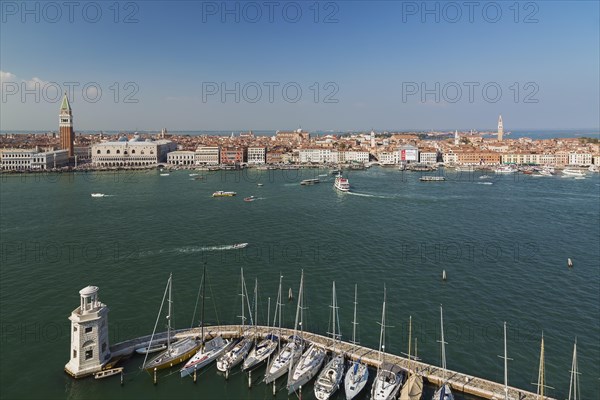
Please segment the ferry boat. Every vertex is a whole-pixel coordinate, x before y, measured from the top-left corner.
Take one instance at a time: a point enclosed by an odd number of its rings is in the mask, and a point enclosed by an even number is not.
[[[343,178],[341,174],[341,173],[336,176],[336,178],[334,184],[334,188],[335,188],[340,191],[344,192],[348,192],[350,190],[350,186],[349,181],[347,178]]]
[[[581,177],[585,177],[586,175],[586,173],[584,171],[575,169],[571,169],[567,168],[562,171],[562,174],[566,176]]]
[[[419,178],[419,180],[423,182],[434,182],[445,181],[445,177],[441,176],[424,176]]]
[[[321,182],[320,181],[319,179],[305,179],[300,182],[300,185],[313,185]]]
[[[212,194],[212,197],[229,197],[236,196],[237,194],[236,192],[228,191],[217,191]]]

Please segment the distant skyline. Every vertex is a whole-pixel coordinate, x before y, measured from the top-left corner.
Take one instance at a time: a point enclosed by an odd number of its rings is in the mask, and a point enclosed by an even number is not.
[[[264,2],[135,1],[122,3],[82,2],[70,11],[62,2],[2,2],[0,32],[1,130],[57,131],[61,92],[70,92],[76,130],[178,131],[245,130],[280,130],[302,128],[309,131],[405,130],[495,130],[499,113],[503,115],[505,131],[528,130],[598,129],[600,122],[600,15],[598,2],[518,2],[477,2],[472,10],[460,2],[280,2],[273,10]]]

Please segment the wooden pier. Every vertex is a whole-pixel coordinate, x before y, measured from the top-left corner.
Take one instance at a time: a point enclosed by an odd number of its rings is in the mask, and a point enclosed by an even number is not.
[[[487,399],[494,400],[504,399],[504,385],[499,383],[454,371],[446,370],[446,381],[454,391],[466,393]],[[384,361],[400,366],[403,370],[414,371],[423,376],[424,380],[435,386],[441,385],[443,381],[441,368],[418,361],[387,353]],[[347,359],[356,360],[358,359],[376,369],[379,363],[377,359],[378,354],[376,350],[342,341],[337,343],[335,351],[344,354]],[[138,348],[149,345],[151,336],[149,335],[116,344],[111,347],[111,354],[113,358],[122,357],[130,355]],[[206,339],[219,335],[225,338],[236,338],[242,334],[242,325],[221,325],[219,326],[209,326],[204,328]],[[306,341],[314,343],[328,351],[333,351],[331,344],[331,338],[321,335],[308,332],[302,332],[303,337]],[[520,400],[532,400],[539,399],[538,394],[512,387],[508,387],[509,399]],[[272,327],[261,326],[257,327],[245,326],[244,328],[247,335],[257,335],[262,338],[273,331]],[[201,336],[200,328],[176,330],[172,335],[175,339]],[[168,335],[164,332],[154,335],[153,344],[165,343]],[[293,334],[293,329],[281,328],[282,341]],[[551,398],[544,396],[544,399],[555,400]]]

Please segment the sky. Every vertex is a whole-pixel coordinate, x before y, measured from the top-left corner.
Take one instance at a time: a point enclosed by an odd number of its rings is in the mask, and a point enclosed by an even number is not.
[[[75,130],[262,130],[292,129],[319,130],[495,130],[499,113],[503,118],[505,131],[527,129],[597,129],[600,125],[600,17],[598,1],[505,1],[487,2],[337,1],[327,2],[299,1],[213,2],[189,1],[71,2],[33,2],[1,1],[0,72],[1,83],[0,130],[57,130],[61,92],[68,92],[73,110]]]

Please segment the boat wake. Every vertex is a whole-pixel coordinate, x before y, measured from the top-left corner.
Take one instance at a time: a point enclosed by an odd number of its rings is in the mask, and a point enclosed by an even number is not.
[[[356,196],[365,197],[375,198],[390,199],[394,197],[379,195],[371,194],[348,191],[349,192],[344,192],[347,194]]]
[[[143,256],[150,256],[158,254],[174,253],[185,254],[190,254],[202,252],[236,250],[245,248],[249,243],[239,243],[237,244],[224,245],[206,246],[188,246],[180,247],[172,249],[161,249],[157,251],[149,251],[140,253]]]

